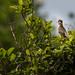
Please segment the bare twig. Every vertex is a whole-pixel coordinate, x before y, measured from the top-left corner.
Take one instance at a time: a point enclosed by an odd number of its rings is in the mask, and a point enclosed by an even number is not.
[[[9,21],[10,28],[15,41],[16,45],[20,48],[18,44],[16,36],[14,32],[13,33],[13,29]]]
[[[18,70],[18,69],[21,65],[20,63],[16,68],[16,73]]]
[[[75,27],[72,26],[74,25],[69,24],[65,24],[67,23],[64,24],[68,26],[68,30]],[[71,27],[71,28],[70,29],[70,27]]]

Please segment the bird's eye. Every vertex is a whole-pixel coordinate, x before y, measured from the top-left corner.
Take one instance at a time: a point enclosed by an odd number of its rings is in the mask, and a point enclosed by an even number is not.
[[[62,21],[58,21],[61,23],[62,23]]]

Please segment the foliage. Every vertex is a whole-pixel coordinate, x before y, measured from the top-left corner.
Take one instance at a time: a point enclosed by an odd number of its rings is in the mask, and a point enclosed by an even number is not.
[[[53,28],[51,27],[52,21],[47,21],[41,18],[34,16],[34,12],[35,12],[33,9],[33,0],[25,0],[24,2],[21,0],[19,0],[19,5],[14,5],[9,7],[14,8],[14,12],[15,10],[18,15],[19,12],[22,16],[24,20],[24,27],[25,31],[23,32],[21,36],[18,37],[22,38],[20,40],[16,40],[17,37],[16,37],[14,32],[12,31],[13,36],[17,46],[19,50],[17,50],[13,47],[7,50],[3,49],[5,48],[0,48],[0,74],[5,75],[51,75],[49,74],[54,75],[64,75],[62,74],[69,75],[67,74],[71,75],[71,74],[73,75],[75,71],[74,65],[75,63],[75,37],[74,39],[75,35],[75,30],[69,31],[69,33],[71,37],[69,41],[65,38],[63,38],[63,37],[59,35],[58,37],[52,37],[51,32],[51,31]],[[20,41],[20,43],[16,42],[19,41]]]

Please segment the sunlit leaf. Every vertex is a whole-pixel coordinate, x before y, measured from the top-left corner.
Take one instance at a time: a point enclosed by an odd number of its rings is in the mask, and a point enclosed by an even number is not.
[[[30,24],[31,26],[31,21],[30,20],[27,21],[29,26]]]
[[[50,50],[50,47],[46,47],[43,53],[45,53],[46,55],[47,50]]]
[[[75,29],[73,29],[72,32],[73,35],[75,35]]]
[[[15,60],[16,56],[15,54],[11,54],[10,58],[10,62],[11,61]]]
[[[28,49],[26,51],[27,56],[28,55],[30,55],[30,53]]]
[[[18,52],[18,56],[16,57],[20,57],[21,56],[21,52]]]
[[[43,50],[40,48],[39,49],[37,52],[39,55],[41,54]]]
[[[60,38],[61,38],[61,35],[57,36]]]
[[[47,21],[47,24],[50,26],[51,25],[53,21],[51,20],[52,21]]]
[[[48,23],[51,25],[53,21],[52,20]]]
[[[50,57],[50,55],[46,55],[41,59],[46,59],[46,58]]]
[[[8,48],[7,55],[9,56],[15,48],[13,47],[9,49]]]
[[[17,8],[17,6],[15,4],[14,6],[10,6],[10,8],[18,9]]]
[[[71,42],[75,37],[73,35],[70,39]]]
[[[5,49],[1,48],[0,49],[0,56],[1,58],[5,58],[6,53]]]
[[[31,70],[33,70],[37,71],[37,66],[33,66],[35,67],[31,67]]]
[[[23,1],[21,0],[19,0],[19,4],[22,5],[23,3]]]
[[[54,28],[50,28],[50,32],[52,29]]]
[[[31,33],[30,32],[30,36],[33,40],[34,39],[34,35]]]

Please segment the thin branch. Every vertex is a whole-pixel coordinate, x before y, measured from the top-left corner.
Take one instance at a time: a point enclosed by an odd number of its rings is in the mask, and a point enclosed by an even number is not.
[[[18,47],[18,48],[22,50],[22,54],[25,56],[24,50],[23,46],[19,46],[19,44],[18,44],[16,36],[10,23],[9,21],[10,29],[14,38],[15,42]]]
[[[20,63],[16,68],[16,73],[18,70],[18,69],[21,65]]]
[[[70,24],[66,24],[66,23],[64,24],[68,26],[68,31],[69,29],[74,28],[74,26]],[[71,27],[72,28],[70,28],[70,27]]]
[[[15,41],[16,45],[20,48],[18,44],[16,36],[14,32],[13,33],[13,29],[9,21],[10,29],[11,31]]]
[[[30,36],[26,34],[26,32],[24,32],[23,34],[22,32],[21,39],[21,47],[23,47],[22,42],[22,40],[26,41],[28,39],[24,40],[23,37],[26,36],[29,38],[30,38]],[[26,45],[25,43],[24,46]],[[24,51],[24,48],[23,49]]]

